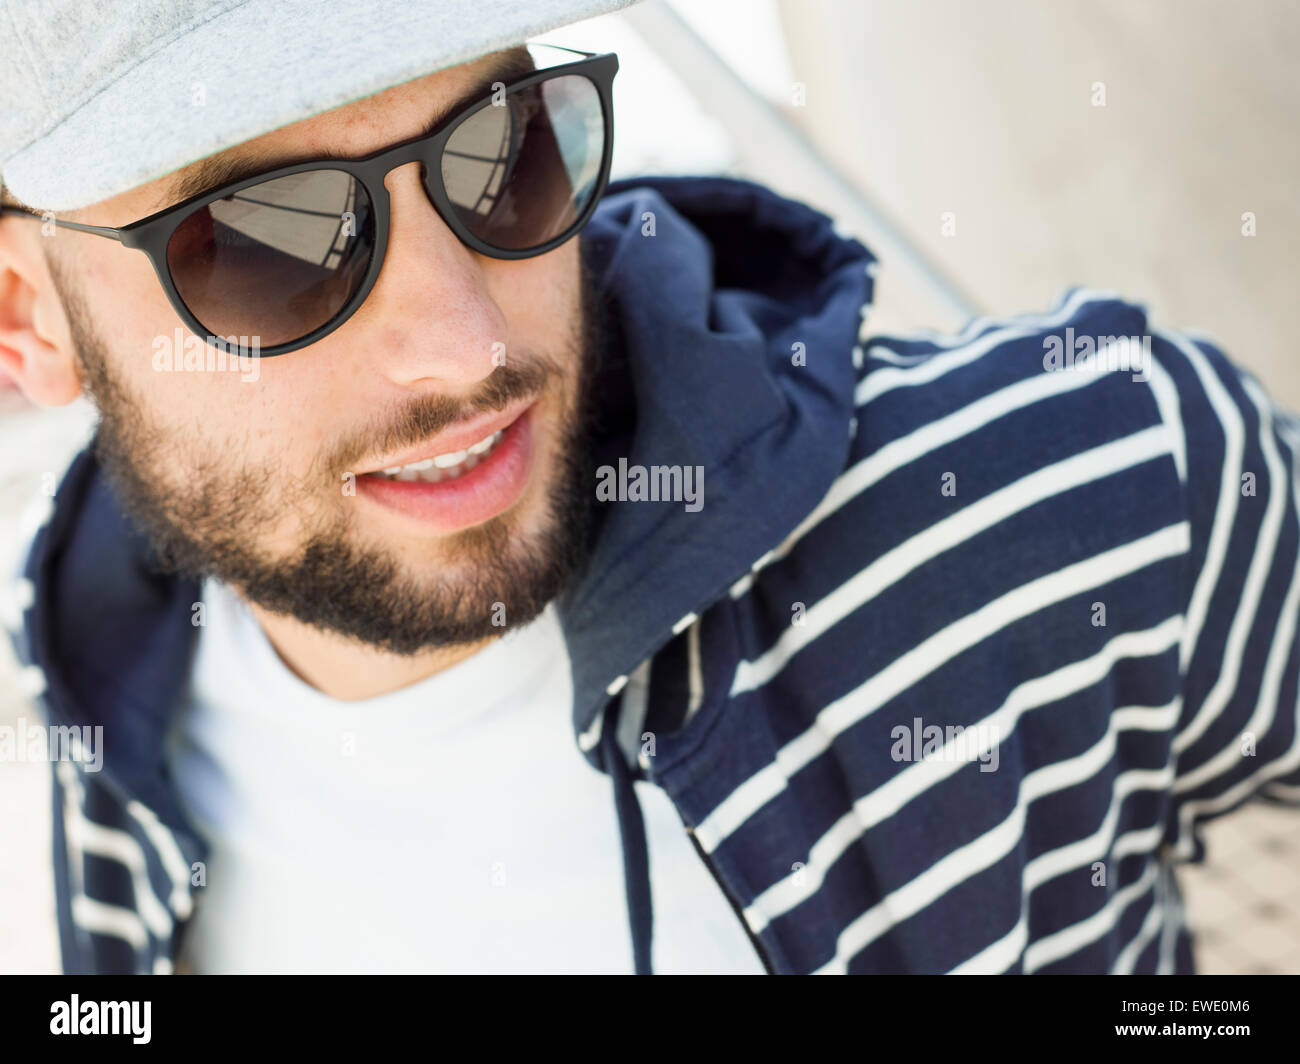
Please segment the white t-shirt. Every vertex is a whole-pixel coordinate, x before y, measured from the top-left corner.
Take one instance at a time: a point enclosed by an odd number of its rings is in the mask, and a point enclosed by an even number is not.
[[[298,678],[281,660],[245,603],[226,586],[210,580],[204,586],[205,615],[187,701],[169,737],[169,758],[186,809],[212,846],[182,962],[199,973],[324,972],[604,973],[633,971],[621,850],[610,779],[587,764],[572,737],[570,662],[554,608],[465,661],[407,688],[363,701],[335,701]],[[653,968],[662,973],[761,973],[764,969],[735,913],[695,851],[668,797],[653,784],[637,782],[647,833],[654,913]]]

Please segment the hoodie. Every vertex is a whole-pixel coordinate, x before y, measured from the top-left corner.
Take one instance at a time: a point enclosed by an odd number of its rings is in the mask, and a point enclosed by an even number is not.
[[[638,972],[649,972],[654,912],[636,780],[662,787],[770,972],[1191,971],[1194,963],[1173,865],[1205,856],[1198,826],[1250,797],[1295,802],[1300,783],[1296,712],[1297,514],[1290,476],[1296,424],[1209,343],[1151,329],[1141,308],[1108,294],[1075,289],[1047,314],[974,322],[958,337],[869,337],[875,258],[819,212],[744,180],[704,177],[649,177],[613,182],[581,238],[613,329],[599,381],[603,425],[595,457],[611,468],[701,470],[699,505],[601,497],[588,557],[556,605],[573,666],[573,738],[591,763],[610,775],[623,850],[630,933]],[[93,457],[93,445],[73,460],[25,558],[16,646],[52,726],[104,729],[98,772],[75,757],[53,761],[55,875],[61,951],[66,972],[169,972],[201,889],[190,874],[208,846],[183,814],[162,745],[184,694],[197,633],[189,612],[201,593],[196,581],[158,572]],[[1242,469],[1256,473],[1255,495],[1235,497]],[[1250,760],[1236,752],[1247,725],[1255,742]],[[1132,356],[1121,367],[1101,365],[1119,346]]]

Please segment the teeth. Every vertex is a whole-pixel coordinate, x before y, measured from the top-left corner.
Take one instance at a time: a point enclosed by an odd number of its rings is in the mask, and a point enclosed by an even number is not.
[[[459,465],[465,461],[467,454],[467,450],[463,450],[436,456],[432,459],[432,463],[439,468],[446,469]]]
[[[382,470],[384,478],[405,482],[421,481],[435,483],[455,478],[472,469],[483,460],[501,440],[504,430],[495,433],[463,450],[436,456],[403,466],[390,467]]]
[[[469,453],[476,455],[480,455],[491,449],[501,437],[501,432],[499,431],[491,436],[475,444],[471,445],[468,449]]]

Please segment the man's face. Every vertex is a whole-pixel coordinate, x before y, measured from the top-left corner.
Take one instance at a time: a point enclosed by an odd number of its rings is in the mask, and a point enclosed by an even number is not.
[[[601,342],[576,238],[541,257],[495,260],[468,250],[447,228],[425,195],[416,163],[388,174],[393,219],[383,269],[365,304],[335,332],[307,348],[259,362],[257,376],[231,371],[158,371],[153,353],[180,325],[146,257],[95,237],[61,231],[50,251],[86,387],[100,411],[99,453],[133,517],[146,529],[167,567],[224,578],[266,609],[400,653],[482,639],[529,620],[561,590],[582,551],[589,503],[585,463],[591,365]],[[278,160],[319,153],[359,157],[417,134],[433,115],[455,105],[498,55],[444,71],[250,141],[230,153]],[[458,450],[504,426],[494,450],[455,480],[419,485],[381,480],[381,470]],[[170,204],[171,176],[81,212],[76,220],[118,227]]]

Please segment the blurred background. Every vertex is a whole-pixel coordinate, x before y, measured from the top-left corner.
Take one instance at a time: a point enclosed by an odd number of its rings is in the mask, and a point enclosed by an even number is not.
[[[614,177],[651,173],[720,173],[750,178],[826,211],[881,258],[871,325],[876,332],[957,331],[972,317],[1044,311],[1072,284],[1107,289],[1146,306],[1156,325],[1204,331],[1287,407],[1300,411],[1300,373],[1285,337],[1300,325],[1296,288],[1300,233],[1295,176],[1300,170],[1299,6],[1285,0],[1144,0],[1053,0],[648,0],[640,5],[539,38],[581,49],[619,52]],[[1207,828],[1208,863],[1181,871],[1202,972],[1300,973],[1300,813],[1255,805]],[[3,762],[0,772],[0,970],[58,970],[49,863],[48,765]],[[19,538],[20,512],[88,437],[92,413],[81,403],[53,411],[32,409],[0,380],[0,560],[7,568]],[[35,713],[20,690],[7,641],[0,640],[0,725]]]

